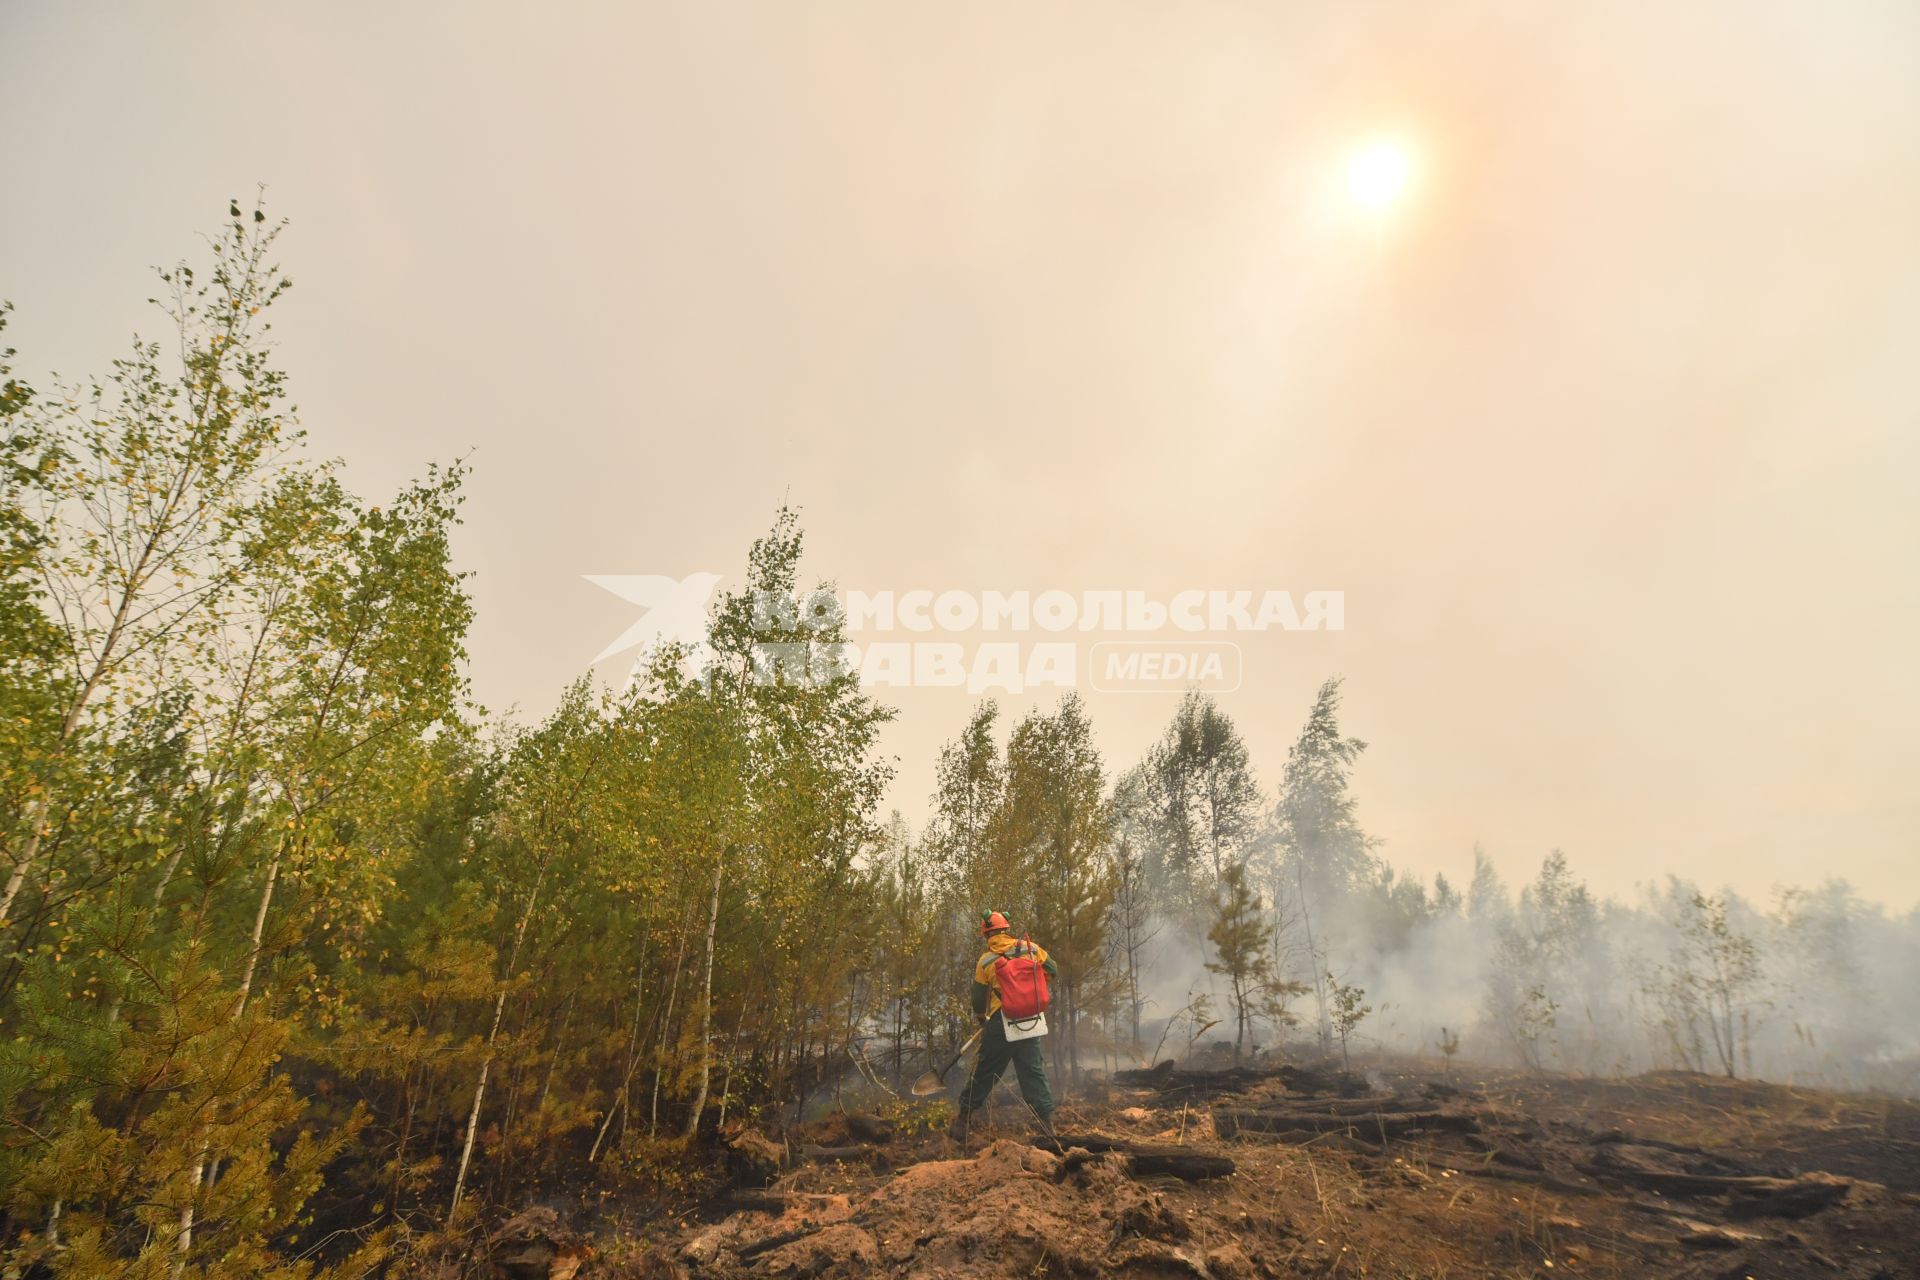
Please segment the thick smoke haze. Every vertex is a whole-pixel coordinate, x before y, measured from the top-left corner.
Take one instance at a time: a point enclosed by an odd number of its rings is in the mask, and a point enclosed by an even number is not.
[[[1584,1075],[1630,1075],[1667,1068],[1724,1073],[1703,1008],[1686,996],[1686,931],[1698,886],[1677,880],[1596,904],[1592,928],[1564,965],[1550,971],[1512,958],[1513,933],[1539,927],[1506,892],[1475,911],[1444,909],[1384,938],[1378,920],[1359,910],[1325,922],[1325,968],[1364,991],[1370,1010],[1351,1036],[1355,1055],[1376,1050],[1428,1060],[1565,1070]],[[1770,903],[1728,900],[1731,929],[1756,948],[1756,973],[1733,1001],[1733,1066],[1738,1075],[1818,1087],[1878,1090],[1909,1096],[1920,1089],[1920,1002],[1907,978],[1920,964],[1920,917],[1891,917],[1834,881],[1810,890],[1788,890]],[[1147,1005],[1142,1052],[1117,1045],[1117,1059],[1130,1066],[1188,1053],[1194,1025],[1186,1012],[1199,994],[1214,1025],[1190,1047],[1221,1062],[1233,1039],[1231,996],[1225,980],[1206,968],[1219,957],[1192,924],[1162,918],[1143,961]],[[1262,1055],[1313,1053],[1318,1048],[1313,977],[1295,919],[1283,973],[1308,988],[1289,1001],[1290,1023],[1259,1020],[1252,1040]],[[1545,980],[1556,1005],[1550,1020],[1528,1026],[1523,990]],[[1452,1056],[1442,1049],[1450,1034],[1457,1042]]]

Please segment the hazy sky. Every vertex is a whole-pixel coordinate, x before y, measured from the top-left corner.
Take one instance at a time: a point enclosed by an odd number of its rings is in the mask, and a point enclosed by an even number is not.
[[[458,555],[477,575],[472,677],[484,702],[536,715],[638,613],[581,574],[734,572],[784,496],[802,506],[815,570],[863,589],[1341,589],[1346,630],[1243,637],[1244,682],[1226,698],[1270,783],[1321,679],[1347,676],[1347,728],[1373,743],[1356,777],[1364,817],[1396,864],[1460,873],[1476,839],[1517,879],[1557,844],[1607,892],[1672,869],[1753,892],[1837,873],[1904,911],[1920,890],[1920,5],[1888,3],[901,3],[135,5],[0,2],[0,292],[18,307],[9,338],[29,371],[99,369],[141,324],[150,276],[265,181],[295,286],[277,325],[309,434],[370,496],[461,453],[476,467]],[[965,691],[911,690],[888,738],[909,815],[923,809],[936,748],[968,714]],[[1368,217],[1342,187],[1352,151],[1383,132],[1405,139],[1418,165],[1407,201]],[[1089,695],[1110,763],[1134,761],[1175,706],[1173,695]]]

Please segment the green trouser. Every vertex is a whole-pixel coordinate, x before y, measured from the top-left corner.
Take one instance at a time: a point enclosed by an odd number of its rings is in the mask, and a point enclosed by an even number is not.
[[[1021,1094],[1036,1113],[1044,1119],[1053,1113],[1054,1103],[1046,1075],[1040,1037],[1008,1042],[1002,1017],[997,1011],[985,1028],[975,1064],[960,1098],[960,1109],[965,1114],[981,1109],[1010,1061],[1014,1067]]]

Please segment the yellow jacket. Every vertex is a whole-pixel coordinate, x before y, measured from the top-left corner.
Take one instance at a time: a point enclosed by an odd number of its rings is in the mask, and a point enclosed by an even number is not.
[[[1008,933],[1000,933],[987,938],[988,950],[981,955],[977,963],[972,993],[974,1013],[982,1021],[989,1019],[1001,1008],[995,962],[1020,946],[1020,940]],[[1034,958],[1040,962],[1050,979],[1058,977],[1058,967],[1043,947],[1029,943]]]

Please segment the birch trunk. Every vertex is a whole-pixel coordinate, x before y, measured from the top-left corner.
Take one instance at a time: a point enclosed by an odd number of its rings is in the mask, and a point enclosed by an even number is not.
[[[675,966],[668,999],[661,1023],[650,1106],[649,1137],[656,1135],[658,1130],[658,1114],[662,1077],[665,1069],[667,1044],[672,1028],[672,1020],[686,953],[686,939],[685,918],[687,909],[683,908],[680,932],[680,944],[677,949]]]
[[[238,997],[232,1017],[236,1021],[246,1013],[264,937],[264,926],[268,917],[285,848],[284,844],[277,848],[269,864],[251,933],[249,950]],[[197,1197],[203,1185],[209,1182],[210,1141],[204,1141],[196,1158],[191,1180],[192,1197],[180,1211],[175,1242],[176,1254],[173,1271],[175,1278],[183,1274],[191,1248],[196,1219]]]
[[[503,986],[497,997],[495,1010],[487,1041],[487,1055],[483,1060],[468,1118],[457,1175],[449,1210],[449,1220],[456,1213],[463,1195],[465,1180],[470,1166],[480,1114],[493,1060],[493,1047],[503,1016],[507,993]]]
[[[1300,897],[1302,918],[1306,934],[1310,962],[1313,969],[1318,1024],[1317,1029],[1322,1052],[1330,1052],[1332,1036],[1322,966],[1313,935],[1310,912],[1308,905],[1303,866],[1300,861],[1296,861],[1296,881]]]
[[[644,997],[645,953],[644,948],[641,953],[640,974],[636,981],[636,1003],[626,1063],[619,1092],[611,1104],[593,1143],[587,1161],[590,1166],[595,1162],[602,1144],[610,1130],[615,1115],[624,1107],[631,1106],[628,1101],[630,1085],[639,1061],[639,1038]]]
[[[495,1045],[503,1020],[508,989],[544,880],[547,864],[543,863],[516,928],[514,942],[497,997],[495,1010],[485,1045],[486,1053],[476,1087],[449,1209],[449,1221],[456,1212],[463,1196],[466,1177],[470,1166],[478,1122],[494,1056]]]
[[[690,1142],[696,1138],[702,1113],[708,1096],[713,1055],[711,1036],[712,1014],[712,985],[718,917],[726,853],[724,848],[717,853],[710,901],[709,920],[706,935],[701,1023],[701,1048],[702,1058],[698,1084],[685,1132],[686,1139]]]

